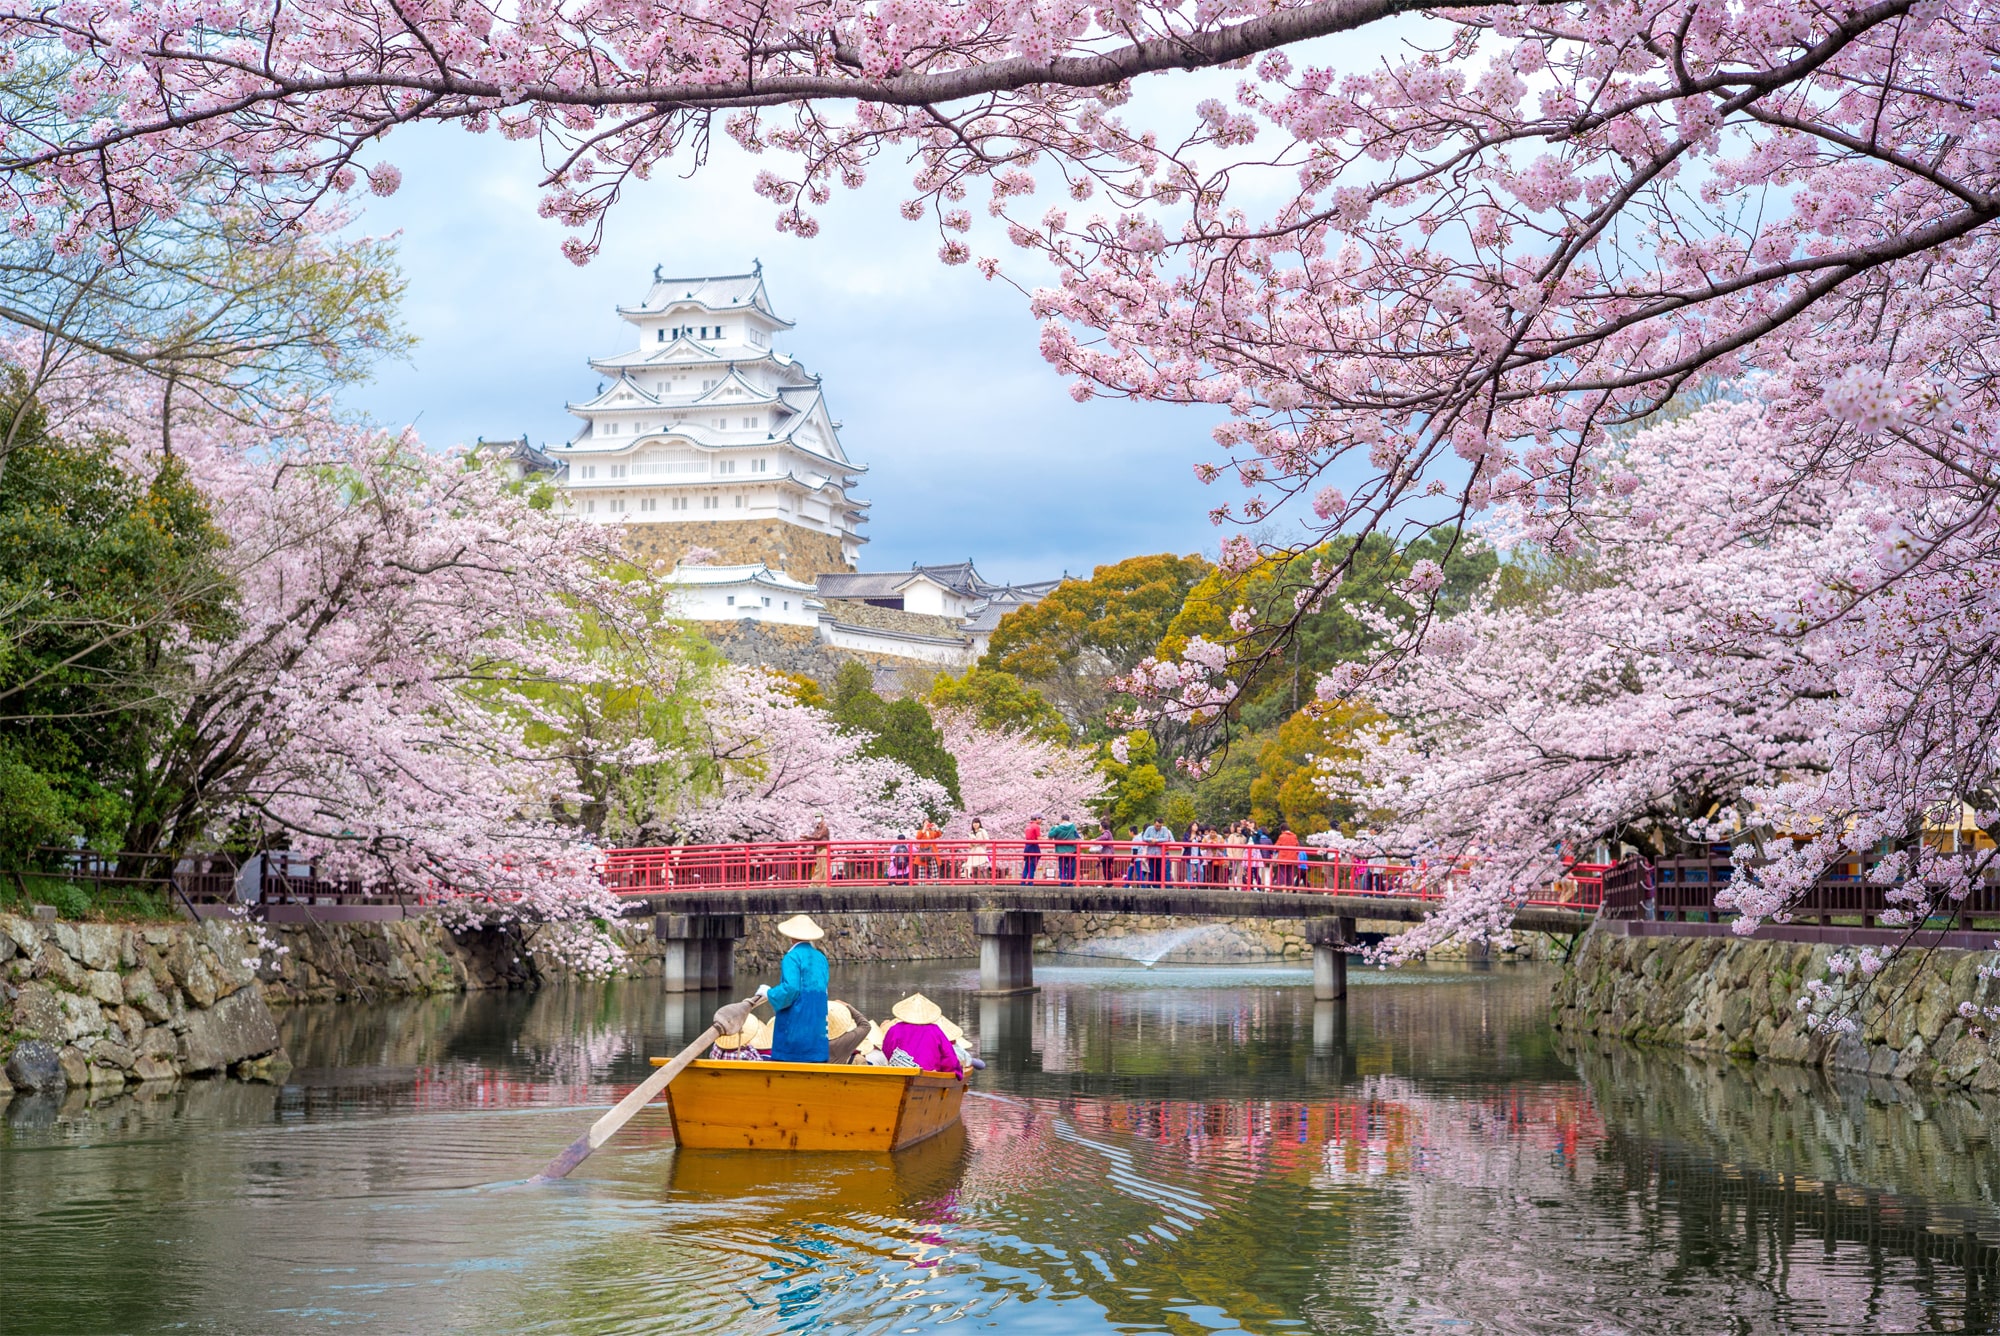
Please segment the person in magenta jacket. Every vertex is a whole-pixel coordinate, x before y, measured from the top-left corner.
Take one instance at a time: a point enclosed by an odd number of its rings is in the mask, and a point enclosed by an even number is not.
[[[947,1073],[963,1078],[964,1071],[955,1048],[941,1026],[942,1011],[920,992],[902,1000],[891,1009],[896,1022],[889,1027],[882,1038],[882,1051],[890,1066],[911,1066],[923,1071]]]

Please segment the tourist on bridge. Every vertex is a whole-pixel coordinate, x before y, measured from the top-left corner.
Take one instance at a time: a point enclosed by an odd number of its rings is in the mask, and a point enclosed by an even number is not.
[[[991,843],[989,835],[980,818],[973,817],[968,840],[967,876],[973,880],[989,880],[992,866],[991,855]]]
[[[1277,880],[1281,887],[1289,888],[1302,883],[1298,875],[1300,859],[1299,838],[1288,826],[1284,826],[1275,841]]]
[[[830,1058],[827,1032],[829,968],[826,956],[814,943],[825,937],[824,931],[809,917],[801,913],[778,924],[777,931],[794,942],[781,961],[781,983],[775,988],[760,984],[756,996],[761,1001],[768,1001],[775,1011],[771,1057],[774,1061],[825,1063]]]
[[[1027,885],[1035,881],[1040,851],[1040,841],[1043,835],[1041,814],[1031,815],[1024,834],[1022,873],[1019,884]]]
[[[940,829],[930,817],[926,816],[917,831],[916,837],[918,876],[923,879],[937,880],[939,870],[936,853],[937,843],[942,833]]]
[[[963,1078],[964,1069],[954,1044],[940,1023],[944,1017],[941,1009],[919,992],[904,999],[890,1009],[897,1022],[889,1027],[882,1039],[882,1051],[891,1066],[910,1067],[929,1072],[947,1072]]]
[[[1205,829],[1202,839],[1203,856],[1201,881],[1207,885],[1227,884],[1229,878],[1226,834],[1218,827],[1210,826]]]
[[[810,846],[813,863],[812,880],[814,884],[825,884],[829,881],[830,865],[830,831],[822,813],[815,813],[813,828],[803,837]]]
[[[1173,840],[1173,832],[1156,816],[1143,831],[1141,836],[1144,846],[1147,872],[1146,880],[1156,885],[1163,884],[1166,880],[1168,865],[1168,846]]]
[[[1099,835],[1096,847],[1099,867],[1099,882],[1108,886],[1116,883],[1118,862],[1118,831],[1107,822],[1099,826]]]
[[[1081,837],[1079,829],[1070,815],[1064,815],[1058,824],[1050,829],[1049,836],[1053,842],[1058,864],[1060,884],[1067,887],[1075,885],[1078,859],[1078,842]]]

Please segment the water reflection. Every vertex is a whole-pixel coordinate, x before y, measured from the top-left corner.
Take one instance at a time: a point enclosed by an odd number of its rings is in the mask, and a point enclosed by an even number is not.
[[[970,967],[879,967],[836,976],[836,990],[873,1014],[920,987],[976,1033],[989,1067],[958,1131],[892,1157],[676,1152],[665,1117],[649,1114],[559,1189],[517,1186],[601,1105],[701,1029],[718,997],[666,1000],[641,984],[298,1011],[284,1021],[298,1070],[284,1088],[201,1082],[160,1097],[12,1102],[0,1127],[0,1211],[7,1332],[143,1331],[170,1327],[285,1332],[353,1325],[396,1331],[926,1331],[959,1323],[1057,1331],[1613,1332],[1993,1330],[2000,1167],[1987,1152],[1992,1103],[1620,1049],[1565,1052],[1545,1027],[1547,976],[1526,968],[1359,977],[1345,1004],[1313,1003],[1303,970],[1074,966],[1040,968],[1040,995],[981,1000]]]

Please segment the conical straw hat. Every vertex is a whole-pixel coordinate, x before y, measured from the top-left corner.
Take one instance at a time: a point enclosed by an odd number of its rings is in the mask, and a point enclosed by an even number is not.
[[[744,1048],[764,1049],[770,1045],[770,1029],[759,1017],[752,1015],[745,1019],[742,1030],[736,1035],[722,1035],[714,1042],[722,1051],[734,1051]]]
[[[851,1009],[847,1004],[838,1000],[831,1000],[828,1005],[827,1016],[827,1036],[829,1040],[837,1039],[855,1029],[857,1024]]]
[[[816,941],[822,939],[826,934],[808,915],[800,914],[792,917],[777,925],[777,931],[782,935],[799,941]]]
[[[941,1009],[919,992],[899,1001],[892,1009],[892,1015],[899,1020],[914,1024],[936,1024],[942,1017]]]

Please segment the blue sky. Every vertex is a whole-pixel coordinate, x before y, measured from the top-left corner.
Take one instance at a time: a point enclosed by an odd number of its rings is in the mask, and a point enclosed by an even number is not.
[[[870,469],[859,495],[873,503],[864,568],[974,558],[992,578],[1034,579],[1147,552],[1213,550],[1220,536],[1205,517],[1217,491],[1195,481],[1191,466],[1208,455],[1213,411],[1099,400],[1079,405],[1036,350],[1037,326],[1016,289],[937,262],[935,231],[897,216],[897,178],[889,169],[859,193],[839,195],[822,215],[822,235],[807,242],[776,233],[769,204],[751,194],[742,155],[722,155],[698,179],[645,182],[612,213],[601,257],[580,269],[558,253],[565,231],[535,214],[538,159],[535,147],[433,126],[392,137],[382,155],[403,169],[404,187],[388,200],[371,199],[357,230],[398,233],[408,288],[404,316],[419,341],[410,363],[386,365],[348,404],[391,427],[412,423],[435,446],[527,433],[537,443],[567,438],[575,421],[562,408],[597,385],[584,359],[629,347],[632,337],[613,307],[642,297],[656,263],[672,275],[743,271],[760,258],[776,308],[798,326],[779,345],[823,377],[850,456]]]

